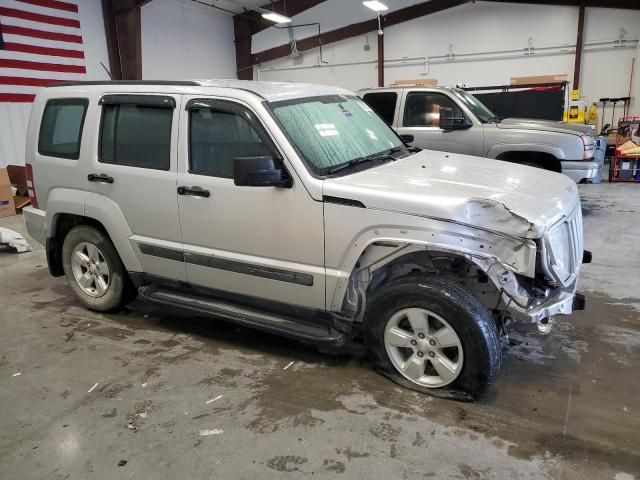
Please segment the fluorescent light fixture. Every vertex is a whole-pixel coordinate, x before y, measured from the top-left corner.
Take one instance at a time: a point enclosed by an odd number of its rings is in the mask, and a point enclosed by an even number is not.
[[[274,12],[262,12],[262,17],[273,22],[278,24],[291,22],[291,18],[284,16]]]
[[[362,1],[363,5],[372,10],[376,12],[379,12],[388,10],[388,7],[379,1],[375,0],[370,0],[366,1]]]

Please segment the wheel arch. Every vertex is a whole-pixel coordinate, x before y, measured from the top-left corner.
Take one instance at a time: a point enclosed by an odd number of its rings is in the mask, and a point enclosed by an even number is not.
[[[501,153],[495,159],[514,163],[523,163],[521,162],[531,163],[536,165],[543,169],[560,173],[562,172],[561,162],[554,154],[544,151],[531,150],[525,151],[512,150]]]
[[[47,206],[46,244],[47,260],[50,272],[54,276],[60,276],[64,275],[62,267],[62,245],[66,236],[73,227],[79,225],[91,225],[104,233],[113,244],[124,266],[127,271],[142,271],[142,267],[128,239],[132,234],[120,209],[113,201],[103,196],[82,191],[82,198],[78,198],[73,203],[67,197],[63,202],[50,197]],[[73,191],[71,196],[76,196],[81,192]]]
[[[490,309],[495,309],[505,293],[522,301],[525,294],[517,283],[516,274],[533,277],[535,273],[536,246],[533,241],[512,238],[489,232],[473,230],[473,234],[469,232],[463,237],[461,233],[440,237],[438,242],[411,240],[400,241],[396,238],[371,238],[359,252],[347,271],[339,272],[332,292],[328,291],[329,308],[333,311],[340,312],[360,322],[363,317],[368,295],[387,281],[417,272],[434,277],[452,280],[465,286],[471,291]],[[450,239],[448,243],[444,243],[445,237]]]

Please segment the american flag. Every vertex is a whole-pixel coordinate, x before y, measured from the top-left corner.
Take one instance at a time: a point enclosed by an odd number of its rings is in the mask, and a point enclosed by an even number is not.
[[[32,102],[39,88],[55,82],[85,79],[86,72],[82,38],[77,3],[57,0],[0,0],[0,102]]]

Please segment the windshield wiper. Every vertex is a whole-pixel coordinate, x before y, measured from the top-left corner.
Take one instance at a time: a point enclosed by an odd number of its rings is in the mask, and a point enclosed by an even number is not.
[[[498,116],[494,116],[489,119],[490,124],[491,123],[500,123],[503,119],[503,118]]]
[[[394,161],[398,159],[391,154],[396,153],[402,150],[405,147],[399,146],[383,152],[374,154],[368,156],[356,158],[332,168],[327,170],[327,174],[331,174],[348,169],[361,164],[371,162],[373,161],[388,160]]]

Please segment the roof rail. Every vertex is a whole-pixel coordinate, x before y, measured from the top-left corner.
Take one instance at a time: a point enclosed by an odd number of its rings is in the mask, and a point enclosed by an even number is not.
[[[152,80],[117,80],[113,81],[78,81],[54,83],[47,85],[47,88],[57,87],[74,86],[108,85],[156,85],[179,86],[200,86],[200,83],[193,81]]]

